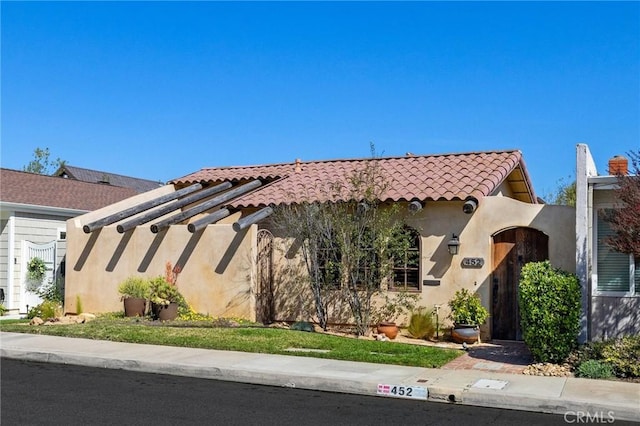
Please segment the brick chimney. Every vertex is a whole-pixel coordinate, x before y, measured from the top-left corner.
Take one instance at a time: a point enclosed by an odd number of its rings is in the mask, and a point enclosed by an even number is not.
[[[608,163],[609,169],[609,175],[628,175],[628,159],[623,156],[617,155],[610,159]]]

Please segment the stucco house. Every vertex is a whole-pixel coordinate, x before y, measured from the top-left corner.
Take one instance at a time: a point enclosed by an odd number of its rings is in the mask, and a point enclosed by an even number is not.
[[[621,156],[612,157],[608,163],[608,169],[603,176],[599,174],[587,144],[577,144],[576,213],[576,239],[577,243],[576,262],[577,273],[581,281],[583,314],[580,338],[582,342],[589,340],[598,340],[640,334],[640,260],[632,254],[615,252],[604,243],[604,238],[612,233],[610,226],[603,218],[603,210],[617,207],[614,192],[618,182],[617,173],[628,174],[628,160]]]
[[[32,257],[39,257],[45,261],[47,271],[43,283],[64,279],[65,271],[64,262],[67,240],[66,224],[68,219],[99,209],[118,201],[136,195],[137,191],[133,189],[30,173],[0,167],[0,299],[10,315],[25,314],[29,309],[42,301],[34,292],[33,284],[26,279],[26,265]]]
[[[483,329],[484,338],[520,339],[517,300],[517,287],[521,266],[528,261],[550,260],[553,265],[571,272],[575,272],[575,210],[569,207],[540,204],[535,194],[520,150],[484,152],[320,161],[295,161],[291,163],[235,167],[205,168],[170,182],[165,186],[75,218],[68,221],[66,309],[73,313],[75,300],[80,299],[85,310],[100,312],[122,310],[117,285],[131,275],[154,276],[163,274],[168,262],[179,272],[177,286],[195,310],[217,316],[237,316],[260,321],[314,320],[314,311],[295,242],[274,228],[269,219],[270,207],[313,200],[323,202],[341,201],[326,198],[320,188],[329,182],[342,179],[368,162],[376,162],[389,185],[381,200],[399,205],[401,218],[415,233],[413,249],[419,253],[417,264],[404,267],[402,286],[391,285],[387,291],[407,290],[419,296],[419,304],[428,308],[441,307],[440,318],[446,317],[447,302],[458,289],[466,288],[478,294],[492,315]],[[343,311],[330,311],[330,322],[344,322]],[[453,239],[458,244],[456,253],[452,255],[448,247]]]

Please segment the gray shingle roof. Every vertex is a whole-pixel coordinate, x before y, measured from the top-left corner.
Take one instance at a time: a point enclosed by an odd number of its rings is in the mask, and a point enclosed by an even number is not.
[[[89,183],[71,179],[65,179],[55,176],[42,175],[8,169],[0,168],[0,201],[13,203],[90,211],[98,209],[138,194],[134,189],[95,183]]]
[[[66,165],[57,170],[55,175],[90,183],[105,183],[113,186],[131,188],[140,193],[146,192],[157,188],[163,185],[162,182],[125,176],[117,174],[72,166]]]

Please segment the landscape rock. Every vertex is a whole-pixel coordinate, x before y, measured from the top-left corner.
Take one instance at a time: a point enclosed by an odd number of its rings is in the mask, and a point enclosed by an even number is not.
[[[523,374],[527,375],[538,376],[568,377],[572,376],[571,367],[569,364],[562,364],[562,365],[550,363],[539,363],[535,364],[532,364],[528,366],[523,370]]]
[[[31,325],[42,325],[44,322],[41,318],[37,317],[35,317],[31,319],[29,323]]]
[[[376,340],[379,341],[390,341],[390,340],[386,335],[381,333],[376,335]]]
[[[92,321],[96,319],[96,315],[89,313],[82,313],[76,316],[81,319],[82,319],[82,322],[87,322]]]

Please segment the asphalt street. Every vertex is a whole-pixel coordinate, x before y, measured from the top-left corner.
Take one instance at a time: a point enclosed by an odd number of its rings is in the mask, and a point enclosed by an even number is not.
[[[577,422],[574,416],[567,416],[380,397],[364,396],[255,385],[166,375],[74,366],[61,364],[28,362],[2,358],[1,363],[1,421],[3,425],[103,425],[124,424],[147,425],[324,425],[493,425],[564,425]]]

